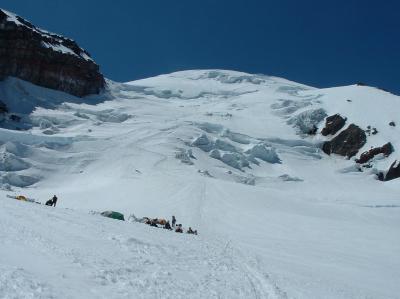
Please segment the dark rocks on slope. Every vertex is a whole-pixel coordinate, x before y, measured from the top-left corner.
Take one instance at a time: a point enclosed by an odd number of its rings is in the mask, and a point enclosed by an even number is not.
[[[379,132],[378,131],[374,126],[373,128],[369,125],[368,125],[366,130],[364,131],[369,135],[367,136],[375,135]]]
[[[393,151],[393,147],[391,143],[387,143],[381,147],[372,148],[372,149],[361,154],[359,159],[356,160],[357,163],[362,164],[367,162],[379,154],[384,154],[386,157],[390,155]]]
[[[364,131],[360,128],[354,124],[350,124],[348,128],[341,132],[338,136],[334,137],[331,141],[328,141],[323,144],[322,149],[325,153],[329,155],[332,153],[344,156],[351,157],[357,154],[360,148],[365,145],[366,141],[366,135]]]
[[[36,27],[27,21],[19,17],[0,9],[0,81],[9,76],[16,77],[41,86],[66,92],[76,96],[82,96],[99,93],[105,85],[104,77],[99,71],[99,67],[90,57],[89,53],[79,47],[73,40],[51,33],[42,30]]]
[[[324,136],[331,135],[335,135],[339,130],[343,128],[347,119],[348,118],[343,118],[340,114],[336,114],[326,118],[326,123],[324,128],[322,129],[321,134]]]
[[[378,177],[380,180],[389,181],[398,178],[400,178],[400,161],[395,160],[390,167],[386,175],[383,175],[381,172],[378,176]]]

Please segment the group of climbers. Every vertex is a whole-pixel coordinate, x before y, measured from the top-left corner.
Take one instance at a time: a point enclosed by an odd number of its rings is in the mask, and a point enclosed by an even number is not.
[[[182,233],[184,232],[182,224],[177,224],[175,216],[173,216],[171,221],[172,225],[170,224],[169,220],[162,219],[156,218],[153,219],[146,217],[139,219],[133,213],[129,218],[136,222],[144,223],[153,227],[159,227],[159,224],[163,228],[169,230],[173,230],[178,233]],[[102,212],[101,215],[115,219],[124,220],[123,215],[117,212],[111,211]],[[17,196],[8,196],[8,197],[23,201],[34,202],[39,204],[41,203],[31,199],[27,198],[21,195]],[[55,195],[44,204],[47,206],[51,206],[56,207],[58,199],[56,195]],[[186,232],[186,234],[192,234],[197,235],[197,230],[193,230],[190,226]]]
[[[173,230],[178,233],[183,233],[183,229],[182,224],[176,224],[176,220],[175,216],[172,216],[172,222],[171,220],[172,225],[172,227],[169,221],[170,220],[160,219],[156,218],[152,219],[145,217],[139,220],[135,220],[138,222],[144,222],[144,223],[153,227],[160,227],[157,225],[161,225],[162,228],[169,230]],[[197,230],[193,230],[190,226],[186,233],[188,234],[192,234],[197,235]],[[137,219],[136,217],[133,218]]]
[[[50,199],[44,204],[48,206],[52,206],[56,207],[57,201],[58,199],[56,195],[54,195],[53,198]]]

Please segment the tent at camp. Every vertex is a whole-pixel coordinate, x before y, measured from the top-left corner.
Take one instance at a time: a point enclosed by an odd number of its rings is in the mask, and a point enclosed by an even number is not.
[[[102,216],[110,218],[124,221],[125,219],[124,220],[124,215],[121,213],[114,211],[105,211],[101,213]]]

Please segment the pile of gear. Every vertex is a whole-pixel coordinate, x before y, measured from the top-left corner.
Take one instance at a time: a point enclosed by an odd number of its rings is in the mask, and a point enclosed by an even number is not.
[[[27,196],[21,195],[15,195],[17,196],[11,195],[7,195],[8,198],[16,199],[16,200],[29,202],[38,204],[42,204],[40,202],[34,199],[26,197]],[[58,199],[56,195],[55,195],[44,204],[48,206],[54,206],[55,208]]]
[[[175,216],[172,216],[171,224],[168,220],[161,218],[152,218],[146,217],[138,218],[133,214],[132,213],[127,221],[143,223],[149,225],[153,227],[160,227],[169,230],[173,230],[178,233],[183,233],[184,231],[182,225],[183,224],[178,224],[177,225]],[[197,235],[197,230],[193,230],[190,226],[186,232],[188,234],[192,234]]]

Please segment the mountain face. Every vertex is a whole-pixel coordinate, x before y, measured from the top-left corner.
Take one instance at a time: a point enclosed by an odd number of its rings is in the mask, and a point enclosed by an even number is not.
[[[0,297],[23,296],[28,293],[45,298],[139,298],[144,297],[187,298],[330,298],[397,298],[399,293],[400,259],[399,174],[400,97],[374,88],[358,85],[319,89],[275,77],[222,70],[191,70],[125,83],[107,82],[107,93],[80,99],[14,78],[0,82],[0,98],[8,98],[7,109],[18,113],[20,121],[7,120],[0,132],[0,235],[5,245],[0,247]],[[137,223],[117,222],[87,213],[94,210],[100,212],[108,210],[144,217],[170,219],[173,214],[185,228],[198,229],[199,235],[195,237],[150,227]],[[43,203],[55,193],[59,199],[56,208],[17,201],[6,196],[20,194]]]
[[[0,9],[0,80],[4,79],[9,76],[16,77],[32,83],[41,86],[66,92],[79,97],[91,94],[95,94],[99,93],[105,84],[104,78],[99,71],[99,66],[93,61],[88,52],[79,47],[73,40],[39,29],[27,21],[7,11]]]
[[[75,97],[99,93],[105,85],[104,78],[88,53],[71,40],[39,29],[16,15],[0,9],[0,79],[0,130],[0,298],[208,298],[289,298],[310,299],[397,298],[400,291],[400,218],[398,214],[400,186],[400,129],[399,125],[400,97],[371,87],[357,85],[320,89],[275,77],[223,70],[189,70],[126,83],[107,82],[107,92],[83,98]],[[198,229],[199,236],[180,234],[134,222],[115,221],[98,216],[104,210],[119,211],[132,220],[144,217],[169,219],[173,214],[184,227]],[[45,203],[55,193],[59,199],[56,208],[33,203]],[[22,195],[31,202],[16,201]]]

